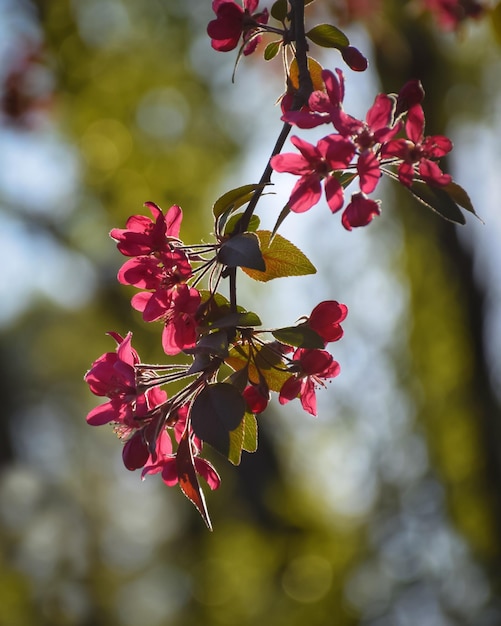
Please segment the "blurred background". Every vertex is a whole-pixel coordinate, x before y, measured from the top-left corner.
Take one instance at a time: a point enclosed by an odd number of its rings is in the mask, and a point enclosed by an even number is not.
[[[318,269],[317,275],[264,285],[242,280],[242,304],[258,312],[267,327],[291,323],[321,300],[336,299],[349,305],[344,338],[333,348],[343,372],[319,397],[319,418],[313,419],[292,403],[282,408],[275,402],[260,418],[259,450],[236,468],[212,455],[224,481],[218,492],[206,494],[215,532],[209,533],[190,502],[155,476],[144,481],[122,467],[120,445],[110,428],[89,428],[84,417],[96,403],[82,379],[96,357],[114,347],[106,331],[132,332],[144,362],[162,362],[158,325],[144,325],[128,303],[132,292],[116,284],[116,272],[123,260],[107,234],[152,199],[165,209],[176,202],[185,210],[182,237],[187,242],[209,241],[211,204],[224,190],[258,180],[280,128],[277,100],[284,89],[280,58],[265,64],[258,55],[240,62],[234,85],[230,82],[236,55],[213,52],[204,28],[213,16],[210,0],[0,0],[0,251],[0,340],[2,405],[0,427],[0,626],[138,626],[300,624],[346,626],[498,626],[501,622],[501,215],[498,204],[501,193],[501,59],[498,10],[483,20],[465,22],[457,33],[445,32],[420,0],[320,0],[309,8],[309,23],[336,22],[371,60],[364,75],[351,73],[335,50],[311,52],[325,67],[342,67],[346,77],[346,110],[363,118],[378,91],[397,92],[410,77],[423,80],[428,134],[448,134],[456,147],[446,167],[469,193],[485,225],[469,214],[466,226],[457,228],[418,205],[397,186],[383,186],[383,215],[367,228],[347,233],[323,202],[306,214],[289,216],[281,231],[307,254]],[[259,209],[264,227],[272,226],[291,189],[293,178],[282,174]]]

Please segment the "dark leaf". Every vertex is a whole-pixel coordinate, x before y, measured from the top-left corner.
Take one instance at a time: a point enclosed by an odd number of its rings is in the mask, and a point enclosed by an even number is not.
[[[469,196],[465,190],[461,186],[453,181],[441,189],[447,192],[452,199],[460,206],[473,214],[478,217]]]
[[[189,354],[193,354],[200,355],[198,354],[214,355],[223,357],[228,354],[228,337],[226,332],[221,331],[217,331],[204,336],[199,340],[194,348],[187,348],[183,351]]]
[[[326,346],[324,340],[313,330],[307,324],[302,324],[300,325],[273,330],[272,335],[279,341],[288,345],[304,348],[312,349],[319,348],[323,349]]]
[[[265,272],[266,266],[260,249],[258,237],[253,233],[242,233],[231,238],[223,243],[218,253],[218,259],[220,263],[229,267],[243,267]]]
[[[420,181],[415,181],[409,190],[417,200],[438,214],[445,219],[454,223],[463,225],[466,221],[464,216],[461,210],[448,193],[443,189],[439,187],[434,187]]]
[[[191,421],[193,430],[198,437],[210,445],[223,455],[227,457],[230,451],[230,432],[238,428],[245,413],[246,403],[240,392],[233,385],[226,383],[216,383],[207,386],[203,391],[198,394],[191,408]]]
[[[285,21],[287,16],[288,10],[287,0],[278,0],[271,6],[270,13],[273,18],[281,22]]]
[[[254,312],[244,312],[240,313],[232,313],[216,320],[213,324],[212,328],[250,327],[260,326],[262,323],[259,317]]]

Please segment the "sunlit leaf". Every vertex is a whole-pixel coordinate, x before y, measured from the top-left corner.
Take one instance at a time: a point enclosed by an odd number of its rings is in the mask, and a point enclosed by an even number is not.
[[[332,48],[341,48],[349,45],[349,39],[341,30],[330,24],[321,24],[316,26],[307,32],[306,35],[310,40],[321,47]]]
[[[191,409],[191,418],[193,430],[198,437],[209,444],[224,456],[228,456],[230,449],[230,432],[236,429],[242,421],[246,408],[246,403],[240,392],[233,385],[226,383],[216,383],[207,386],[204,390],[197,395]]]
[[[290,373],[283,370],[282,357],[268,346],[264,345],[253,351],[254,356],[254,360],[249,361],[250,348],[246,344],[245,346],[238,346],[230,349],[229,355],[224,361],[233,369],[238,370],[248,365],[249,379],[252,383],[257,384],[261,382],[260,377],[260,373],[271,391],[279,392],[285,381],[290,377]]]
[[[272,238],[272,232],[265,230],[256,232],[260,242],[261,253],[265,263],[265,271],[258,271],[253,268],[244,268],[243,271],[255,280],[266,282],[275,278],[293,276],[298,276],[312,274],[316,273],[316,269],[306,256],[293,244],[278,233]]]
[[[308,68],[312,81],[314,90],[324,90],[324,83],[321,75],[323,70],[322,66],[316,60],[309,56],[307,60],[308,64]],[[299,89],[299,71],[296,59],[295,59],[290,63],[289,74],[289,78],[291,85],[295,90]]]
[[[212,527],[203,492],[200,487],[194,465],[193,457],[190,444],[188,430],[186,430],[179,444],[176,456],[176,469],[178,474],[179,486],[188,499],[194,504],[205,522],[210,531]]]
[[[242,446],[242,449],[246,451],[251,453],[256,451],[258,446],[258,433],[257,422],[256,418],[254,414],[247,411],[244,418],[244,434]]]
[[[218,253],[218,258],[219,262],[228,267],[238,267],[247,268],[264,272],[266,268],[265,262],[260,249],[259,240],[255,233],[242,233],[231,238],[223,243]]]

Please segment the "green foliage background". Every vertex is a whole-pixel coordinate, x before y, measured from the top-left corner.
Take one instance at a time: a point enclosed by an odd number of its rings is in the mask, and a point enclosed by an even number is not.
[[[260,62],[248,59],[234,86],[228,85],[234,55],[215,54],[204,31],[211,14],[210,1],[57,0],[3,4],[14,30],[43,40],[43,64],[54,83],[47,133],[60,137],[78,163],[77,183],[64,212],[38,211],[22,198],[16,203],[0,189],[0,207],[5,218],[21,224],[35,286],[38,266],[36,237],[66,254],[68,273],[60,273],[56,300],[35,289],[27,305],[0,328],[2,418],[0,424],[0,624],[8,626],[141,626],[286,624],[400,626],[501,624],[499,599],[501,488],[500,412],[484,347],[485,287],[474,274],[474,255],[459,241],[455,229],[394,191],[370,236],[382,236],[396,224],[404,242],[389,270],[408,292],[408,312],[396,345],[379,351],[391,365],[394,378],[387,419],[398,445],[361,450],[349,425],[357,422],[357,397],[364,393],[363,380],[339,395],[334,423],[327,414],[313,437],[304,435],[313,424],[293,413],[287,429],[272,410],[263,420],[259,451],[235,469],[216,459],[224,477],[220,492],[208,497],[216,532],[209,534],[188,502],[153,478],[143,483],[121,467],[120,450],[111,430],[88,428],[84,416],[94,403],[81,378],[92,361],[111,346],[103,332],[132,330],[144,361],[161,360],[157,328],[141,324],[129,305],[130,293],[116,284],[115,275],[121,259],[106,234],[151,199],[165,208],[176,202],[184,209],[183,239],[196,242],[210,230],[210,208],[232,166],[245,155],[249,137],[262,112],[249,109],[243,130],[240,110],[233,114],[225,101],[230,89],[238,93],[240,81],[277,81],[277,97],[282,86],[274,65],[253,69]],[[499,54],[488,23],[461,38],[440,34],[431,21],[410,11],[410,3],[387,0],[364,27],[383,90],[397,90],[410,77],[420,77],[425,85],[428,131],[439,134],[458,116],[485,116],[496,95],[480,79]],[[348,442],[333,467],[365,462],[376,486],[363,511],[347,514],[326,503],[330,468],[317,467],[328,433]],[[424,467],[405,480],[385,474],[382,459],[401,458],[402,474],[410,463],[405,451],[419,449]],[[412,405],[412,428],[399,434],[399,400],[404,394]],[[453,111],[445,98],[458,83],[465,93],[478,93],[478,102],[459,101]],[[40,133],[18,118],[4,118],[1,133]],[[311,9],[332,20],[341,3],[318,1]],[[65,290],[82,282],[82,302],[76,306],[64,298]],[[313,446],[298,454],[301,436]]]

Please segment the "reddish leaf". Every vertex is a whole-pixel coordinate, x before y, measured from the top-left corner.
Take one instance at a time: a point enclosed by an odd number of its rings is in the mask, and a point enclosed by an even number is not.
[[[179,482],[179,486],[188,499],[192,502],[199,512],[210,531],[212,527],[203,492],[200,487],[195,469],[188,429],[186,429],[179,444],[176,457],[176,466]]]

